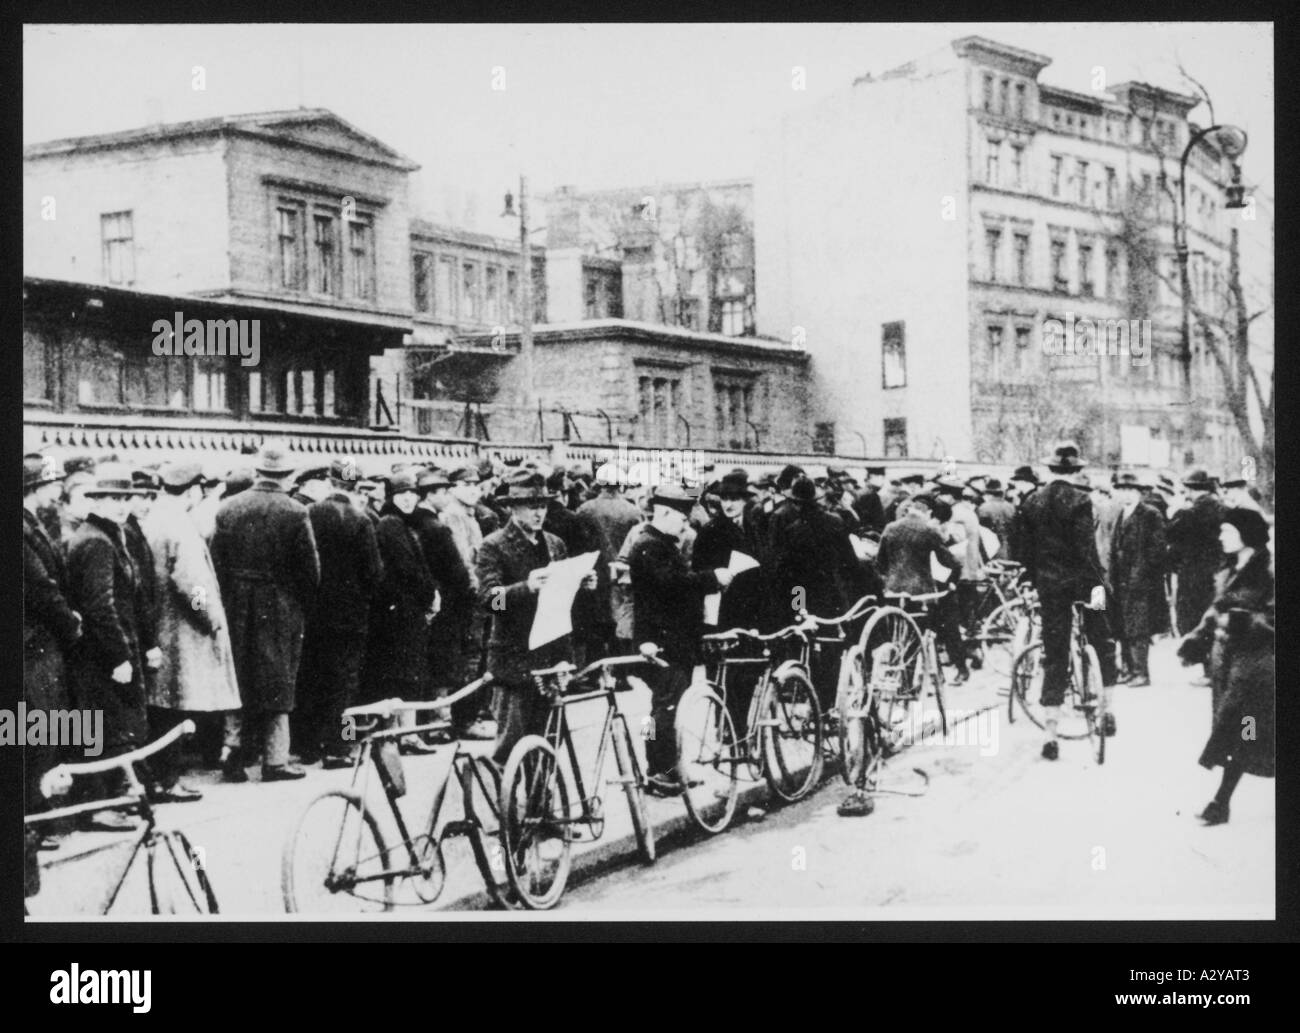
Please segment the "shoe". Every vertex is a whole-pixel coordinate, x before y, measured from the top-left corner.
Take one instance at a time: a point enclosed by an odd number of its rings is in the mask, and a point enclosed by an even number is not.
[[[1101,731],[1102,737],[1112,737],[1116,735],[1116,721],[1113,713],[1107,711],[1103,716]]]
[[[1210,687],[1212,683],[1208,677],[1200,676],[1193,679],[1188,683],[1193,687]]]
[[[968,681],[970,676],[968,672],[965,671],[956,673],[951,680],[950,684],[956,686],[962,685]]]
[[[874,800],[866,792],[856,791],[844,799],[837,808],[837,814],[841,816],[868,816],[874,811]]]
[[[48,833],[43,835],[37,845],[37,850],[48,851],[57,850],[61,848],[66,838],[66,834],[54,833]]]
[[[233,783],[246,783],[250,780],[247,771],[242,765],[233,764],[228,761],[222,764],[222,773],[223,781]]]
[[[1212,800],[1201,813],[1196,816],[1206,826],[1228,823],[1229,818],[1229,806],[1221,804],[1216,800]]]
[[[354,760],[351,756],[343,755],[326,754],[322,760],[322,766],[324,770],[334,770],[350,768],[354,765]]]
[[[663,774],[657,774],[646,777],[645,790],[655,796],[664,797],[680,796],[684,791],[685,787],[679,779],[671,775]]]
[[[178,783],[167,790],[157,786],[150,793],[150,800],[155,803],[188,802],[195,802],[203,799],[203,793],[190,787]]]
[[[114,832],[132,831],[138,828],[138,822],[135,817],[118,811],[101,811],[93,814],[83,827],[88,830]]]
[[[1055,761],[1059,756],[1059,744],[1055,739],[1051,739],[1043,744],[1041,754],[1044,759]]]
[[[1150,678],[1144,675],[1140,675],[1134,677],[1126,683],[1130,687],[1150,687],[1151,683]]]
[[[479,719],[465,729],[458,729],[453,732],[454,738],[462,740],[493,741],[497,738],[497,730],[495,722],[490,722]]]
[[[264,766],[262,770],[262,782],[296,780],[306,777],[306,771],[298,765],[291,764],[272,766]]]
[[[1124,670],[1117,675],[1116,680],[1116,684],[1127,684],[1135,677],[1132,671]]]
[[[419,735],[405,737],[400,741],[399,746],[400,753],[404,755],[425,755],[435,753],[438,748],[435,744],[425,741]]]

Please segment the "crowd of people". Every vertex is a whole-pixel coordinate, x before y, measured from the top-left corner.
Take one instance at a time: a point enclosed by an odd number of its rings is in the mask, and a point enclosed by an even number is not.
[[[1128,474],[1093,483],[1073,445],[1056,450],[1046,484],[1026,465],[1008,478],[910,475],[887,481],[884,467],[868,467],[863,484],[835,465],[816,477],[793,465],[755,480],[739,468],[692,487],[669,475],[638,485],[612,462],[596,470],[485,460],[448,468],[408,465],[368,478],[350,458],[308,468],[281,443],[270,441],[242,467],[218,477],[191,461],[138,470],[109,457],[60,462],[37,452],[24,457],[24,677],[28,707],[98,709],[104,713],[104,756],[121,754],[156,738],[187,717],[201,719],[201,761],[240,783],[259,762],[262,782],[302,778],[307,765],[348,766],[356,745],[342,712],[353,704],[387,698],[434,701],[491,671],[493,689],[450,706],[450,737],[491,740],[499,764],[523,735],[542,732],[547,712],[528,672],[564,659],[580,664],[654,642],[667,666],[646,667],[654,728],[672,728],[675,705],[692,678],[707,615],[714,627],[776,630],[806,614],[837,617],[863,596],[956,588],[940,601],[936,628],[956,685],[968,677],[967,640],[993,556],[1019,561],[1041,601],[1049,736],[1042,755],[1055,760],[1072,603],[1092,603],[1087,630],[1103,661],[1105,684],[1148,685],[1151,638],[1184,632],[1178,655],[1214,681],[1215,730],[1200,762],[1224,767],[1223,788],[1201,817],[1210,824],[1227,820],[1229,797],[1241,773],[1272,774],[1272,526],[1245,482],[1194,471],[1180,482]],[[571,634],[530,650],[529,634],[551,563],[593,551],[599,557],[573,602]],[[155,801],[196,801],[178,744],[139,766],[139,777]],[[646,739],[649,788],[662,796],[680,793],[674,735]],[[28,750],[26,798],[29,812],[43,809],[40,776],[64,757],[56,746]],[[732,686],[733,719],[742,728],[752,683]],[[116,829],[132,820],[107,810],[84,819],[88,827]],[[87,800],[115,795],[115,775],[81,787]],[[819,693],[834,692],[835,672],[813,669]],[[436,738],[411,736],[404,750],[435,750]],[[1241,714],[1258,719],[1255,738],[1240,739]],[[733,571],[737,552],[758,564]],[[842,813],[869,809],[852,797]]]

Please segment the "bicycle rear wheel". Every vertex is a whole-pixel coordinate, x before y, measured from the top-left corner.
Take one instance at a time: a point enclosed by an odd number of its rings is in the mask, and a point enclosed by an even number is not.
[[[873,701],[866,673],[863,667],[860,646],[853,646],[842,659],[836,702],[842,780],[851,787],[863,788],[861,783],[871,775],[873,740],[879,736],[870,726]],[[876,756],[875,765],[880,762]]]
[[[983,661],[985,668],[1002,677],[1009,676],[1015,656],[1015,643],[1018,624],[1024,614],[1024,605],[1019,599],[998,605],[982,622],[979,633]]]
[[[1088,708],[1086,714],[1088,725],[1088,734],[1093,752],[1098,764],[1104,764],[1107,737],[1104,733],[1106,708],[1105,691],[1102,685],[1099,660],[1093,645],[1085,646],[1083,662],[1084,680],[1084,698]]]
[[[938,661],[936,646],[932,635],[927,642],[927,656],[926,665],[928,669],[928,675],[931,682],[940,720],[940,725],[943,735],[947,736],[948,728],[945,694],[945,679],[942,668]]]
[[[617,715],[611,729],[617,770],[626,795],[635,835],[642,860],[648,864],[656,860],[655,832],[647,813],[642,776],[629,729],[622,715]]]
[[[802,668],[792,667],[773,675],[763,688],[764,697],[760,709],[761,746],[764,758],[764,773],[771,791],[784,802],[794,802],[806,796],[818,783],[823,763],[821,741],[823,730],[819,702],[810,680]]]
[[[525,736],[513,749],[503,771],[500,807],[502,844],[509,883],[522,904],[528,908],[538,910],[553,908],[562,897],[570,870],[572,841],[570,801],[571,796],[565,775],[554,750],[541,736]]]
[[[392,910],[396,876],[389,871],[389,852],[374,815],[367,809],[358,794],[343,789],[324,793],[308,805],[282,852],[282,893],[287,913],[375,912]]]
[[[738,746],[731,718],[721,699],[709,689],[693,687],[684,694],[677,707],[675,720],[679,761],[679,776],[686,787],[683,796],[688,815],[702,829],[712,835],[723,831],[733,818],[738,798],[737,758]]]
[[[866,624],[860,642],[862,659],[870,684],[873,697],[891,700],[890,724],[885,730],[894,748],[906,740],[909,726],[913,739],[918,738],[923,727],[923,696],[924,688],[922,672],[924,641],[915,620],[900,607],[886,606],[876,610]]]
[[[462,776],[462,791],[466,819],[469,826],[469,838],[474,857],[488,893],[494,904],[499,907],[509,907],[510,885],[500,837],[502,824],[500,811],[501,775],[495,764],[487,757],[474,757],[464,766]]]
[[[151,909],[154,914],[218,914],[218,905],[200,856],[183,833],[176,829],[155,834],[148,846],[148,868]]]

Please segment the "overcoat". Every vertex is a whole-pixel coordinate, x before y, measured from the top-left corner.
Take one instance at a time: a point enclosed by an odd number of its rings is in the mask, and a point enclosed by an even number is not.
[[[372,613],[371,630],[367,649],[366,678],[372,696],[388,691],[395,682],[417,687],[423,686],[428,677],[429,622],[426,618],[433,602],[437,586],[424,554],[419,535],[420,509],[406,515],[390,503],[384,507],[377,529],[377,544],[382,563],[383,575]]]
[[[1015,559],[1024,565],[1028,579],[1042,591],[1061,593],[1080,601],[1087,601],[1092,588],[1105,583],[1097,550],[1092,505],[1087,495],[1069,482],[1056,480],[1032,492],[1019,507],[1013,522],[1012,549]]]
[[[1212,670],[1212,731],[1198,762],[1209,769],[1236,757],[1246,773],[1264,777],[1275,776],[1275,594],[1268,549],[1256,551],[1241,569],[1223,569],[1216,577],[1216,597],[1198,625],[1180,647],[1179,656],[1196,663],[1209,656]],[[1244,627],[1230,631],[1229,610],[1242,609],[1250,612]]]
[[[708,571],[729,566],[733,551],[743,553],[761,562],[762,549],[758,530],[753,519],[753,506],[743,513],[740,525],[721,514],[709,521],[698,533],[690,564],[694,571]],[[721,595],[717,627],[723,630],[738,628],[766,630],[768,623],[767,609],[769,598],[765,569],[761,565],[736,576]]]
[[[143,658],[138,629],[143,602],[135,569],[127,550],[121,528],[113,522],[92,514],[82,522],[68,549],[69,603],[83,617],[83,638],[71,652],[69,666],[73,695],[79,707],[103,712],[103,748],[138,747],[148,740]],[[125,661],[131,664],[131,680],[122,685],[112,680],[112,671]]]
[[[1223,564],[1223,552],[1218,537],[1225,508],[1215,496],[1207,494],[1197,499],[1189,506],[1177,512],[1169,519],[1167,532],[1172,570],[1177,574],[1176,613],[1180,632],[1196,626],[1214,599],[1215,576]]]
[[[60,550],[37,517],[24,508],[23,515],[23,584],[24,698],[28,706],[46,709],[68,709],[72,704],[66,678],[66,655],[81,636],[81,619],[69,605],[67,569]]]
[[[1109,569],[1110,584],[1118,604],[1118,613],[1112,616],[1116,632],[1131,640],[1145,638],[1160,632],[1166,607],[1163,581],[1165,557],[1164,523],[1158,511],[1140,502],[1130,515],[1120,517],[1112,536]]]
[[[151,706],[182,711],[226,711],[240,708],[241,703],[228,627],[220,590],[208,547],[201,532],[181,498],[161,494],[140,527],[151,549],[156,577],[157,644],[163,661],[149,680],[147,698]]]
[[[629,559],[633,597],[633,639],[637,644],[652,643],[660,647],[666,661],[676,666],[689,668],[695,664],[703,623],[703,597],[721,589],[712,569],[692,572],[675,539],[648,524],[632,549]]]
[[[843,522],[813,503],[790,502],[789,508],[780,507],[769,526],[768,562],[771,591],[771,617],[780,627],[794,622],[796,604],[802,599],[804,609],[810,614],[823,617],[838,617],[871,589],[871,583],[859,562]]]
[[[217,515],[211,553],[227,615],[242,701],[245,708],[273,713],[293,711],[295,704],[295,683],[300,663],[306,613],[313,607],[321,572],[314,536],[306,508],[290,498],[274,480],[258,480],[252,487],[223,502]]]
[[[313,630],[331,634],[364,637],[368,631],[372,601],[379,587],[383,572],[374,523],[343,494],[335,493],[307,507],[319,556],[321,579],[312,615]]]

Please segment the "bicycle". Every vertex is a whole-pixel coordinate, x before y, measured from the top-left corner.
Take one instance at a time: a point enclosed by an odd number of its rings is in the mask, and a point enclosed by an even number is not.
[[[131,833],[135,836],[129,856],[99,913],[107,916],[112,910],[138,859],[144,855],[151,914],[218,914],[218,903],[203,863],[203,858],[184,833],[176,829],[158,830],[154,807],[131,766],[157,753],[179,739],[194,733],[195,724],[187,719],[155,741],[136,750],[103,760],[60,765],[45,774],[41,783],[41,792],[48,798],[67,793],[74,777],[121,769],[125,772],[128,792],[118,797],[68,806],[24,817],[25,826],[35,826],[73,816],[108,810],[138,815],[144,823]]]
[[[399,741],[450,727],[445,720],[403,727],[396,725],[400,713],[445,709],[491,684],[492,676],[488,674],[441,700],[407,702],[397,698],[347,709],[342,716],[365,734],[354,757],[350,787],[324,792],[307,805],[283,848],[281,870],[283,902],[287,913],[391,911],[397,906],[425,906],[436,901],[446,884],[445,844],[455,838],[466,838],[491,900],[498,908],[510,905],[502,860],[495,850],[500,827],[500,776],[490,759],[470,754],[459,740],[418,836],[409,830],[398,801],[407,792]],[[372,771],[378,774],[379,785],[401,842],[390,848],[367,796]],[[442,821],[442,812],[453,784],[459,789],[461,817]],[[398,886],[409,886],[414,899],[398,900]]]
[[[1094,647],[1087,641],[1083,618],[1084,602],[1074,602],[1072,609],[1066,689],[1056,733],[1058,738],[1069,740],[1088,739],[1098,764],[1104,764],[1107,735],[1102,734],[1109,705],[1108,692],[1102,684],[1101,666]],[[1045,717],[1041,709],[1041,694],[1043,675],[1043,642],[1039,640],[1030,643],[1020,651],[1013,666],[1010,707],[1018,706],[1039,729],[1046,729]]]
[[[737,629],[704,635],[706,684],[687,689],[677,707],[676,729],[684,802],[691,818],[706,832],[717,833],[728,827],[734,815],[742,769],[748,769],[750,782],[765,781],[773,795],[788,803],[804,798],[818,782],[824,761],[822,713],[809,672],[808,659],[818,625],[837,622],[805,616],[798,623],[765,636],[752,629]],[[730,668],[755,665],[764,668],[751,696],[743,737],[737,733],[728,705]],[[771,643],[798,638],[800,658],[783,660],[774,670]],[[731,656],[744,641],[761,646],[761,655]]]
[[[977,631],[966,636],[966,643],[977,645],[981,664],[998,675],[1009,676],[1016,653],[1016,643],[1020,623],[1026,612],[1027,603],[1018,581],[1024,568],[1018,563],[1002,560],[991,560],[985,565],[991,576],[987,582],[980,582],[981,598],[974,617],[979,626]]]
[[[500,791],[501,839],[508,881],[522,906],[536,910],[552,909],[563,896],[570,870],[572,843],[601,839],[605,824],[604,801],[598,792],[602,785],[621,785],[625,792],[640,855],[647,864],[655,860],[655,835],[645,810],[645,783],[626,720],[619,707],[617,695],[632,688],[620,669],[650,663],[666,667],[652,644],[645,644],[638,655],[600,659],[579,670],[568,662],[530,672],[536,689],[551,702],[544,735],[526,735],[514,746],[505,765]],[[602,698],[606,705],[595,762],[588,780],[584,780],[567,711],[571,705]],[[605,780],[605,762],[612,743],[617,775]],[[585,826],[588,839],[580,839],[579,825]],[[595,688],[583,687],[594,680]]]

